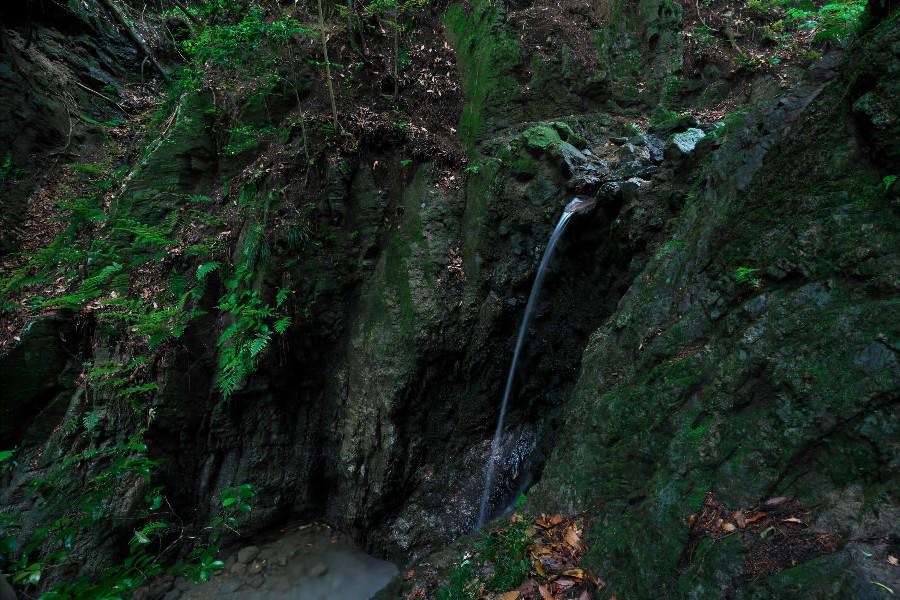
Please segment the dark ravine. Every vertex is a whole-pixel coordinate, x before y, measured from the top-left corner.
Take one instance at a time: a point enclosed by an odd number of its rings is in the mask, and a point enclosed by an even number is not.
[[[86,363],[128,364],[137,356],[133,333],[104,321],[96,307],[31,309],[26,297],[4,297],[0,401],[0,450],[17,447],[16,468],[0,472],[0,509],[20,515],[24,534],[65,509],[38,501],[29,484],[69,454],[115,445],[142,428],[150,456],[162,462],[152,481],[134,481],[112,502],[117,513],[135,514],[151,488],[160,484],[185,533],[197,535],[216,512],[221,490],[248,481],[256,488],[252,516],[226,552],[230,570],[241,547],[274,540],[288,523],[324,521],[370,553],[400,565],[400,575],[382,596],[435,595],[442,577],[473,544],[486,463],[525,304],[553,226],[572,195],[595,199],[595,210],[572,219],[556,251],[526,339],[505,425],[497,442],[496,495],[510,501],[524,490],[527,511],[583,517],[588,567],[607,582],[596,598],[884,598],[883,585],[900,591],[900,569],[886,561],[897,554],[900,367],[900,198],[884,177],[900,174],[900,18],[893,5],[872,2],[862,30],[844,51],[830,50],[783,89],[765,70],[710,77],[719,63],[696,66],[684,34],[694,6],[650,0],[587,16],[567,8],[539,27],[532,19],[543,4],[434,6],[409,32],[452,56],[446,101],[432,101],[412,82],[403,83],[409,102],[393,114],[382,93],[346,91],[340,108],[354,145],[309,133],[321,147],[309,168],[307,130],[297,126],[297,105],[328,108],[303,48],[298,52],[299,88],[236,101],[226,117],[217,86],[175,97],[161,137],[142,145],[137,116],[160,99],[160,84],[99,4],[29,3],[31,14],[0,7],[0,153],[14,157],[20,173],[1,182],[3,277],[19,267],[17,252],[35,253],[60,220],[39,211],[41,195],[61,193],[77,162],[127,167],[104,208],[110,215],[158,225],[182,208],[171,198],[206,197],[219,221],[201,231],[223,240],[219,263],[238,263],[260,217],[244,206],[244,189],[264,199],[269,266],[252,283],[268,303],[285,287],[293,325],[261,354],[256,371],[226,400],[216,387],[220,335],[235,319],[216,306],[229,289],[225,266],[207,275],[205,291],[185,308],[203,310],[179,336],[154,348],[144,374],[155,389],[138,411],[85,381]],[[696,523],[716,511],[750,511],[774,497],[790,497],[792,509],[808,511],[808,533],[827,536],[829,544],[762,538],[750,528],[727,537]],[[49,575],[28,593],[78,574],[94,575],[121,555],[134,531],[113,523],[79,540],[78,567]],[[203,237],[189,228],[157,267],[131,271],[132,290],[150,289],[177,272],[193,276],[202,260],[181,250]],[[172,40],[199,25],[171,17],[142,23],[141,34],[167,68],[181,61]],[[227,125],[288,123],[288,136],[235,154],[224,153]],[[698,115],[647,121],[679,80],[682,105]],[[141,591],[146,599],[204,595],[163,578]],[[703,116],[703,94],[722,96],[737,110],[726,120]],[[288,240],[289,227],[303,223],[317,240],[300,251]],[[331,47],[349,61],[358,41],[336,35]],[[393,80],[361,74],[359,86],[393,87]],[[413,114],[406,130],[391,124],[403,109]],[[116,119],[130,132],[90,123]],[[360,134],[351,114],[372,119]],[[607,36],[585,42],[580,32],[597,30]],[[79,486],[87,474],[73,472],[65,484]],[[111,236],[99,224],[88,235]]]

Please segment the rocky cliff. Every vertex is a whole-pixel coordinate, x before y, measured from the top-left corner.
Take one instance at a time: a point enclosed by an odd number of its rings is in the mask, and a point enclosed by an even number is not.
[[[273,4],[240,17],[263,33],[248,58],[225,43],[232,13],[164,11],[142,18],[137,4],[124,6],[138,33],[175,76],[168,90],[99,2],[4,11],[1,93],[12,109],[0,122],[4,201],[3,341],[0,444],[17,452],[1,473],[4,514],[17,515],[20,539],[73,509],[66,505],[106,467],[90,457],[140,450],[154,470],[120,472],[108,509],[123,520],[101,521],[80,536],[65,567],[29,584],[32,591],[78,575],[95,576],[127,547],[146,496],[166,498],[169,541],[201,534],[229,491],[250,482],[255,494],[251,518],[240,523],[245,537],[295,519],[326,519],[377,554],[405,563],[420,561],[472,530],[506,370],[534,271],[560,210],[575,193],[597,197],[597,209],[573,220],[558,252],[527,341],[492,502],[497,514],[526,489],[527,511],[580,517],[586,530],[584,566],[604,577],[598,597],[880,597],[899,577],[886,558],[896,551],[898,434],[898,191],[890,176],[900,174],[898,13],[874,4],[846,50],[825,43],[791,54],[756,35],[776,19],[726,2],[735,23],[714,43],[714,15],[666,0],[634,3],[437,5],[412,15],[403,32],[408,64],[398,76],[384,22],[371,15],[329,29],[339,124],[333,125],[313,9]],[[425,568],[399,587],[438,593]],[[165,557],[173,561],[191,549],[184,543]]]

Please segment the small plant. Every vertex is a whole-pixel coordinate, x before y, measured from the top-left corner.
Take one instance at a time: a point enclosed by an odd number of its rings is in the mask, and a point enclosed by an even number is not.
[[[735,65],[740,69],[748,71],[756,71],[763,67],[765,63],[759,56],[741,52],[734,59]]]
[[[517,499],[515,506],[516,511],[507,524],[488,533],[478,543],[480,557],[494,566],[493,576],[487,583],[488,588],[495,591],[502,591],[517,588],[525,579],[529,570],[528,548],[533,538],[530,525],[530,519],[519,511],[525,499],[524,494]]]
[[[643,132],[637,124],[633,123],[629,123],[625,125],[625,129],[626,133],[633,136],[636,135],[641,135]]]
[[[437,590],[436,595],[437,600],[477,600],[479,597],[479,586],[476,576],[475,570],[470,559],[465,558],[451,571],[447,579],[446,583]]]
[[[665,244],[661,245],[655,256],[658,260],[659,259],[663,258],[686,246],[686,245],[683,241],[673,239],[666,242]]]
[[[898,180],[898,175],[888,175],[883,178],[882,183],[885,193],[890,192],[890,191],[894,185]]]
[[[739,266],[735,271],[733,276],[736,283],[741,284],[746,282],[755,287],[759,286],[761,283],[760,279],[753,275],[761,270],[760,269],[743,266]]]
[[[255,370],[258,359],[271,340],[272,334],[284,334],[291,325],[291,317],[282,315],[275,311],[284,304],[290,291],[283,289],[277,292],[275,306],[265,304],[255,290],[238,290],[237,286],[251,277],[248,273],[229,281],[230,292],[221,298],[217,308],[232,315],[233,323],[219,336],[218,343],[220,351],[218,386],[224,397],[230,396],[246,378]]]
[[[288,247],[293,250],[301,249],[310,239],[311,235],[310,234],[309,227],[305,225],[291,225],[287,231],[287,239]]]
[[[4,184],[9,176],[12,170],[12,155],[8,152],[0,165],[0,185]]]

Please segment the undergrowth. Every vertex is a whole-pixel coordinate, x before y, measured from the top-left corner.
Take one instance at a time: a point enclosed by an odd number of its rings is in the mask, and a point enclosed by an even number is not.
[[[530,518],[522,509],[525,499],[524,495],[518,498],[514,507],[514,513],[506,522],[492,530],[481,532],[474,546],[474,553],[464,557],[446,574],[436,593],[437,600],[474,600],[483,596],[485,591],[501,592],[517,588],[527,578],[531,564],[528,555],[528,549],[534,536]]]

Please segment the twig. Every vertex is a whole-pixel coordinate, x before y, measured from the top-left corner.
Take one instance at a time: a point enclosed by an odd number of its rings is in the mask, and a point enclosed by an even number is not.
[[[113,99],[90,88],[84,85],[77,80],[73,80],[74,83],[83,89],[107,101],[115,106],[124,113],[129,116],[134,116],[123,107]]]
[[[699,0],[695,0],[695,5],[698,17],[702,24],[706,27],[712,31],[718,32],[719,30],[711,27],[706,23],[701,14],[699,7]]]
[[[190,13],[184,3],[179,0],[172,0],[173,4],[175,4],[187,17],[192,24],[195,25],[197,24],[197,20],[195,16]]]

